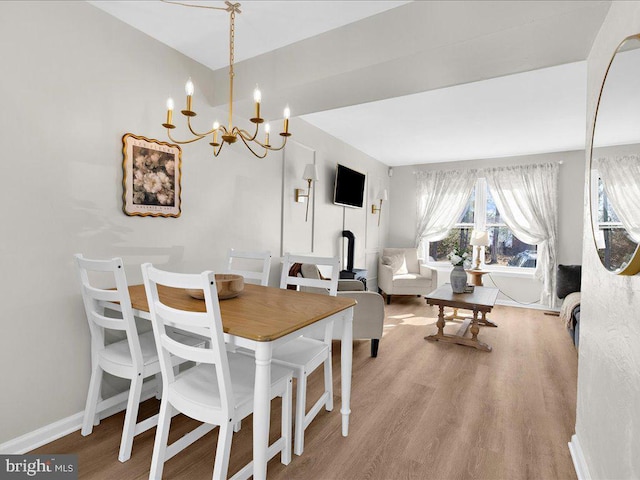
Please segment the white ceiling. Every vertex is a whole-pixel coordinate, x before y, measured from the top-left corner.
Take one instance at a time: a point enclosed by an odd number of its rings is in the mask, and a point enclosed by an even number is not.
[[[306,115],[301,118],[390,166],[476,159],[572,150],[584,148],[585,140],[586,93],[586,62],[569,64],[445,88],[432,91]]]
[[[239,62],[382,12],[409,2],[406,1],[237,1],[231,3],[241,3],[241,13],[235,16],[235,61]],[[223,1],[192,1],[186,0],[179,2],[199,6],[198,8],[190,8],[167,1],[99,0],[90,0],[88,2],[139,30],[214,70],[228,65],[229,58],[228,47],[230,17],[228,12],[201,7],[227,8]]]
[[[295,115],[390,166],[519,155],[585,148],[586,65],[584,61],[611,2],[605,1],[521,1],[403,2],[358,0],[354,1],[244,1],[236,21],[236,62],[246,59],[236,70],[237,92],[251,91],[252,66],[262,72],[275,63],[279,67],[270,78],[260,80],[261,88],[275,100],[288,99]],[[221,81],[225,77],[228,58],[228,14],[214,10],[184,7],[159,1],[90,1],[95,6],[211,68]],[[197,3],[220,6],[223,1]],[[238,103],[251,101],[237,98]]]

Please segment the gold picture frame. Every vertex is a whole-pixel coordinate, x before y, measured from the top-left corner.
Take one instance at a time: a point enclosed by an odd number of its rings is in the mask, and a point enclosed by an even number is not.
[[[180,146],[128,133],[123,136],[123,211],[128,216],[179,217],[181,213],[181,151]]]

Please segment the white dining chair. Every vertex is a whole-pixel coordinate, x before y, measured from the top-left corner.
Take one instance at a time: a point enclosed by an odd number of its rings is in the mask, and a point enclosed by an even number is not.
[[[302,336],[275,348],[273,354],[273,362],[292,368],[297,381],[296,396],[294,450],[295,455],[302,455],[304,448],[304,431],[315,417],[323,406],[330,412],[333,408],[332,347],[332,338],[333,322],[329,322],[322,332],[318,332],[319,339]],[[281,277],[280,288],[285,289],[290,285],[308,292],[320,293],[336,296],[340,265],[338,257],[320,257],[293,255],[287,253],[284,257]],[[321,365],[324,365],[324,392],[307,413],[306,409],[307,377]],[[308,278],[289,274],[291,267],[297,263],[304,265],[308,264],[331,267],[330,278]]]
[[[152,330],[138,335],[133,313],[122,259],[98,260],[85,258],[80,254],[75,254],[74,258],[81,285],[82,296],[91,336],[91,375],[81,433],[86,436],[92,433],[94,424],[98,426],[100,413],[126,400],[127,404],[118,458],[122,462],[127,461],[131,456],[134,437],[157,425],[158,414],[138,423],[137,418],[144,378],[156,375],[158,382],[157,387],[161,388],[160,366]],[[106,399],[101,399],[101,388],[103,372],[131,381],[129,390]],[[106,317],[101,302],[119,302],[121,312],[118,317]],[[194,337],[188,337],[172,331],[171,335],[191,345],[202,346],[204,342]],[[127,338],[109,343],[105,342],[108,330],[123,333]],[[106,284],[115,284],[115,289],[96,287],[98,280]],[[171,364],[175,366],[181,362],[176,358]]]
[[[241,275],[246,279],[254,280],[258,281],[260,285],[264,286],[268,285],[271,262],[271,255],[270,251],[259,251],[255,252],[247,251],[239,251],[232,248],[228,251],[227,264],[227,268],[226,273],[231,273]],[[254,265],[260,270],[250,270],[249,267]]]
[[[161,271],[147,263],[142,266],[145,289],[149,303],[154,335],[160,359],[163,384],[163,392],[149,478],[161,479],[165,461],[219,425],[218,440],[214,464],[213,479],[226,479],[234,424],[252,413],[254,402],[255,360],[249,356],[228,352],[225,348],[221,316],[213,272],[206,271],[201,274],[186,274]],[[281,437],[268,448],[270,459],[281,451],[281,462],[286,465],[291,462],[292,373],[290,369],[272,364],[270,396],[282,398]],[[204,290],[205,312],[182,311],[179,306],[164,305],[158,294],[158,285],[187,289]],[[167,323],[187,331],[191,329],[206,330],[211,333],[206,348],[195,348],[170,338],[167,334]],[[167,445],[171,417],[177,411],[204,423],[171,445]],[[170,366],[173,357],[196,362],[195,366],[177,375]],[[252,475],[253,464],[251,461],[231,478],[247,478]]]

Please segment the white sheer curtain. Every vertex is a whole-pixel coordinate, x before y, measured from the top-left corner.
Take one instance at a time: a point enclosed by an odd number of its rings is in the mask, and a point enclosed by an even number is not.
[[[603,183],[605,192],[620,220],[632,239],[636,242],[640,242],[640,155],[627,155],[625,156],[616,156],[596,159],[596,167]]]
[[[557,262],[557,226],[558,222],[557,199],[557,183],[559,167],[557,163],[490,168],[483,171],[496,205],[505,223],[521,241],[537,245],[537,264],[534,276],[543,282],[543,289],[541,295],[541,304],[556,307],[555,280],[555,273]]]
[[[416,247],[422,240],[431,242],[441,240],[460,218],[466,203],[471,193],[477,177],[477,170],[451,170],[447,171],[422,171],[416,173],[417,181],[417,224]]]

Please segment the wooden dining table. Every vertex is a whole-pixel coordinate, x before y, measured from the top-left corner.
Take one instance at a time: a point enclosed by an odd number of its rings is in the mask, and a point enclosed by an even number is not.
[[[270,425],[270,399],[269,395],[272,353],[275,347],[314,330],[332,320],[342,320],[341,345],[341,393],[342,435],[347,437],[349,429],[350,401],[352,368],[353,308],[357,302],[351,298],[323,295],[249,284],[245,284],[244,289],[237,297],[219,301],[226,344],[254,350],[256,367],[253,422],[253,476],[255,480],[265,479],[267,473],[269,429]],[[162,302],[174,307],[198,312],[205,311],[205,301],[191,297],[186,290],[157,286]],[[131,285],[129,291],[134,315],[151,320],[144,285]],[[205,331],[194,329],[193,333],[208,335]],[[118,309],[118,305],[105,305],[110,308]]]

